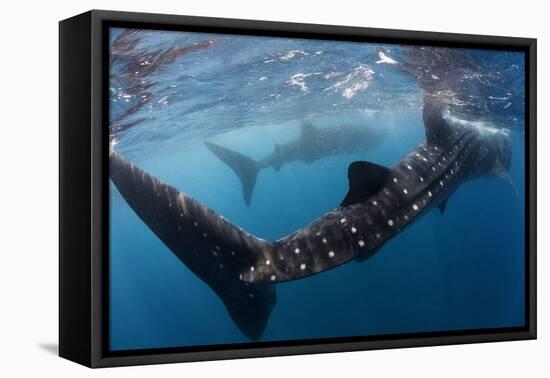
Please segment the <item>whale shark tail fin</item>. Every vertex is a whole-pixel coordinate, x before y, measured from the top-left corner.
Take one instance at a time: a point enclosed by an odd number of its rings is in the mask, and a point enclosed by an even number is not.
[[[206,147],[215,155],[233,170],[239,178],[242,186],[243,196],[245,202],[247,206],[250,206],[253,191],[255,187],[257,176],[261,168],[261,164],[258,162],[242,154],[218,145],[211,142],[205,141]]]
[[[137,215],[148,227],[174,254],[191,271],[214,291],[223,302],[230,316],[242,332],[252,341],[260,338],[266,326],[271,312],[276,303],[276,293],[273,284],[250,284],[241,279],[243,271],[248,270],[258,260],[261,253],[269,253],[273,247],[272,243],[255,237],[243,231],[202,204],[130,163],[113,150],[110,155],[110,178],[124,199]]]

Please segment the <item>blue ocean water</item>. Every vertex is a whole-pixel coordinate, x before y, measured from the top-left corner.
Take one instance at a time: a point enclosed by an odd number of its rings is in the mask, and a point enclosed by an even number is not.
[[[260,341],[293,340],[523,326],[524,320],[524,201],[524,61],[520,52],[462,50],[463,60],[449,63],[439,50],[410,54],[404,46],[327,41],[113,29],[111,41],[111,128],[114,147],[137,166],[195,198],[253,235],[272,240],[285,236],[338,206],[348,191],[347,168],[352,161],[367,160],[390,167],[426,138],[422,118],[422,91],[430,88],[446,100],[456,114],[509,132],[512,148],[511,176],[519,195],[502,178],[490,177],[465,183],[451,196],[444,216],[434,209],[383,246],[377,254],[362,263],[353,262],[305,279],[277,284],[277,302]],[[199,279],[147,228],[111,184],[110,193],[110,348],[116,350],[207,345],[249,342],[232,321],[219,297]],[[283,166],[278,172],[270,168],[260,171],[251,206],[245,206],[238,177],[203,145],[206,139],[259,160],[272,152],[275,146],[300,137],[300,121],[306,118],[322,128],[353,124],[378,124],[384,133],[384,141],[368,151],[334,155],[309,163],[294,161]],[[406,59],[411,59],[427,78],[417,76],[402,68]]]

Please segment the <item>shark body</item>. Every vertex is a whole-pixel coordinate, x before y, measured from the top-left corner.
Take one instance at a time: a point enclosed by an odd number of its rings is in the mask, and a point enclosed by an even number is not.
[[[208,149],[235,172],[241,181],[244,201],[248,207],[250,204],[257,177],[260,171],[265,168],[271,167],[278,171],[286,164],[296,161],[300,161],[310,164],[315,161],[331,155],[368,151],[382,142],[384,136],[380,128],[368,124],[360,126],[354,125],[346,125],[341,127],[319,128],[308,121],[301,122],[300,137],[285,144],[276,144],[273,152],[259,161],[254,160],[240,153],[207,141],[205,144]]]
[[[499,131],[481,128],[469,123],[455,120],[445,113],[444,107],[428,95],[425,99],[423,114],[426,132],[426,141],[420,144],[390,168],[364,161],[352,163],[348,169],[349,191],[339,207],[325,214],[310,224],[276,241],[267,241],[247,233],[186,194],[146,173],[112,150],[110,158],[111,179],[131,208],[183,263],[219,295],[236,324],[246,336],[253,340],[260,338],[276,301],[275,283],[298,279],[322,272],[353,260],[363,261],[377,252],[384,244],[433,208],[444,211],[448,199],[460,186],[469,180],[488,175],[498,175],[509,179],[507,172],[510,163],[511,149],[507,135]]]

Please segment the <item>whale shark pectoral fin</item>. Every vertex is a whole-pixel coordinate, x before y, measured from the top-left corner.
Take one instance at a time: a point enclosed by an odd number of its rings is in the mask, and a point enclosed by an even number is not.
[[[276,290],[271,284],[253,285],[243,281],[240,275],[243,270],[272,249],[272,243],[255,237],[243,231],[202,204],[171,186],[159,180],[131,163],[112,150],[110,156],[110,176],[111,180],[128,205],[145,224],[182,263],[217,294],[224,304],[234,322],[244,334],[252,340],[256,340],[261,337],[276,301]]]
[[[340,205],[342,207],[348,206],[370,197],[378,192],[382,187],[386,181],[390,172],[389,168],[374,163],[363,161],[358,161],[350,164],[348,170],[349,190],[346,196]]]
[[[455,192],[455,190],[452,190],[450,193],[446,194],[446,196],[441,200],[437,206],[437,208],[442,216],[445,212],[447,207],[448,202],[450,198]]]
[[[498,162],[493,166],[492,173],[499,177],[503,178],[512,188],[517,199],[519,197],[519,193],[517,188],[512,179],[508,171],[504,166],[502,163]]]
[[[445,212],[447,204],[449,198],[447,198],[441,202],[440,203],[437,207],[440,212],[440,213],[442,216]]]
[[[360,263],[365,261],[369,258],[375,254],[382,248],[383,244],[382,244],[376,248],[372,249],[373,250],[368,250],[359,254],[355,257],[355,261],[358,263]]]
[[[241,183],[243,194],[243,199],[248,207],[250,204],[252,195],[256,182],[257,176],[261,168],[261,164],[254,160],[242,154],[210,142],[206,141],[204,143],[209,150],[233,170],[238,177]]]

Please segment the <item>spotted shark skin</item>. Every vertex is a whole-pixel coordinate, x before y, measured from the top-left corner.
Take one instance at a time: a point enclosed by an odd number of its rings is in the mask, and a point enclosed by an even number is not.
[[[507,136],[499,132],[490,132],[444,116],[444,109],[437,102],[427,97],[424,108],[424,121],[426,129],[426,142],[420,144],[390,169],[366,162],[351,163],[349,171],[350,191],[341,206],[329,212],[308,225],[279,240],[267,241],[252,235],[234,225],[199,202],[138,168],[113,150],[110,155],[110,178],[128,204],[143,221],[186,266],[214,290],[222,300],[236,324],[246,336],[253,340],[261,337],[271,312],[276,303],[275,283],[298,279],[322,272],[353,260],[363,261],[374,254],[390,239],[398,234],[432,208],[437,207],[443,212],[448,197],[466,181],[482,176],[497,175],[506,177],[511,155],[510,144]]]
[[[234,322],[249,339],[257,340],[263,332],[270,314],[276,303],[276,294],[273,285],[251,284],[239,279],[236,272],[241,270],[243,266],[249,266],[255,262],[254,256],[247,251],[260,251],[270,248],[270,243],[249,234],[235,226],[199,202],[147,173],[126,160],[119,154],[111,150],[110,157],[110,178],[127,203],[159,239],[199,278],[207,284],[222,300]]]
[[[431,99],[425,99],[424,118],[427,141],[418,145],[392,168],[388,170],[382,183],[376,193],[349,205],[336,208],[302,229],[274,242],[273,248],[263,250],[264,255],[242,276],[244,280],[250,282],[279,282],[297,279],[328,270],[351,260],[363,261],[377,252],[384,243],[398,234],[432,208],[437,207],[443,212],[449,197],[466,181],[488,175],[507,176],[511,155],[510,141],[505,133],[483,130],[466,123],[455,122],[445,116],[443,106]],[[369,170],[365,172],[368,181]]]

